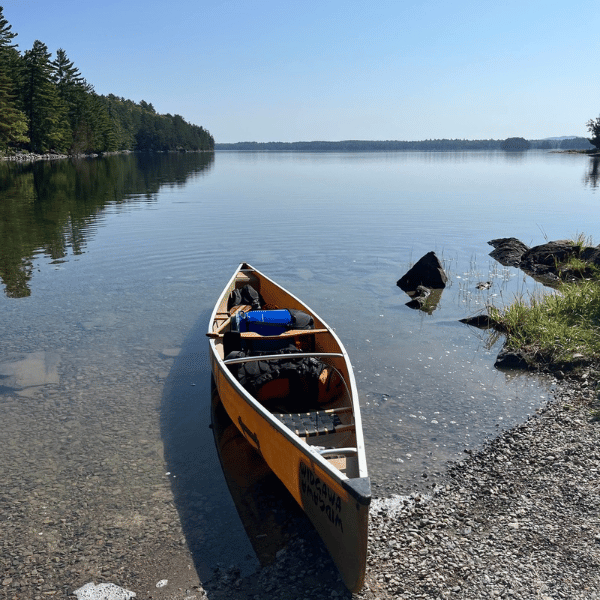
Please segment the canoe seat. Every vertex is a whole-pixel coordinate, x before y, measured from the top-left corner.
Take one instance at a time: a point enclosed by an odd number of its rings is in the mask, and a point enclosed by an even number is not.
[[[313,411],[302,413],[273,413],[279,420],[297,435],[301,437],[309,437],[330,434],[336,432],[352,429],[353,425],[343,423],[338,414],[330,411]]]

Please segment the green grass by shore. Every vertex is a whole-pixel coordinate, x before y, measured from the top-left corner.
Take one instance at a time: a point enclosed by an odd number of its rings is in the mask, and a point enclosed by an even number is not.
[[[505,349],[525,355],[532,364],[548,369],[572,368],[584,364],[600,363],[600,272],[595,265],[591,265],[577,258],[572,258],[566,263],[557,265],[557,273],[569,275],[569,281],[563,283],[552,293],[526,298],[517,299],[513,304],[503,309],[488,307],[489,316],[497,325],[497,329],[506,335]],[[574,246],[584,247],[591,246],[591,240],[579,235],[573,242]]]

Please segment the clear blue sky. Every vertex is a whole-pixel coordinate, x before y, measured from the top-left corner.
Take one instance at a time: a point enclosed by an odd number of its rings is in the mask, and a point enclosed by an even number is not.
[[[596,0],[377,0],[369,1],[315,0],[102,0],[0,0],[22,53],[38,38],[54,53],[61,47],[97,92],[151,102],[158,112],[176,114],[211,131],[217,142],[370,139],[418,140],[436,138],[501,139],[513,136],[536,138],[566,135],[586,135],[585,122],[600,115],[600,3]]]

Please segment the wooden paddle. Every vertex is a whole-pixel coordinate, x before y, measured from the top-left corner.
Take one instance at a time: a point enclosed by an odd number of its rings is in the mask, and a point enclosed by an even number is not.
[[[233,307],[230,316],[225,319],[224,322],[211,332],[206,333],[207,337],[212,338],[216,338],[220,337],[223,329],[230,323],[232,318],[239,312],[248,312],[252,307],[249,305],[238,305],[240,306]]]

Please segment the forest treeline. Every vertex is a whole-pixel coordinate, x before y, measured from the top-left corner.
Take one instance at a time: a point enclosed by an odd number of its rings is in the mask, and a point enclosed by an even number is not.
[[[436,139],[419,141],[379,141],[357,140],[335,141],[283,142],[251,142],[221,143],[215,144],[215,150],[262,151],[294,151],[317,152],[393,151],[409,150],[418,151],[502,150],[506,149],[505,140],[472,140],[450,139]],[[539,140],[527,140],[528,148],[513,148],[516,149],[541,149],[584,150],[593,148],[588,139],[581,137],[574,138]],[[508,138],[514,140],[523,138]]]
[[[0,5],[0,152],[28,151],[42,154],[50,152],[74,154],[87,154],[128,150],[147,151],[214,151],[214,138],[203,127],[188,123],[180,115],[158,114],[151,103],[143,101],[138,103],[110,94],[106,96],[96,94],[92,85],[87,82],[63,49],[57,49],[54,59],[45,44],[36,40],[32,48],[21,53],[14,41],[17,35],[3,15],[3,9]]]

